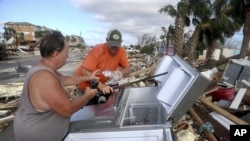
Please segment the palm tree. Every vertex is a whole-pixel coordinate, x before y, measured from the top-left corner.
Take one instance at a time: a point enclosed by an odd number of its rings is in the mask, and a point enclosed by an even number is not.
[[[208,47],[206,58],[207,60],[211,60],[212,56],[213,53],[216,47],[216,42],[219,41],[220,41],[223,45],[225,41],[225,37],[228,38],[233,36],[235,32],[236,31],[240,29],[241,25],[234,21],[226,15],[224,11],[227,5],[227,2],[225,1],[215,1],[213,4],[213,9],[214,13],[213,14],[214,18],[210,19],[210,20],[208,23],[210,26],[204,30],[204,33]]]
[[[249,49],[250,33],[250,0],[222,0],[228,2],[230,2],[229,3],[225,9],[224,13],[231,18],[236,22],[243,26],[243,39],[241,47],[240,55],[239,56],[240,58],[244,58],[246,55],[247,50]]]
[[[179,55],[182,55],[183,51],[183,41],[184,29],[185,25],[188,26],[190,22],[188,17],[187,16],[189,11],[188,9],[186,0],[181,0],[177,5],[176,9],[174,6],[170,5],[165,6],[160,9],[159,12],[162,13],[166,14],[166,13],[172,17],[175,18],[175,25],[174,29],[175,33],[174,34],[175,38],[174,45],[175,49],[175,53]]]
[[[178,4],[177,9],[170,5],[168,5],[160,9],[160,13],[164,12],[169,14],[170,16],[175,17],[175,40],[174,44],[176,48],[176,53],[183,56],[183,39],[184,27],[189,25],[192,17],[192,23],[196,26],[192,36],[188,42],[185,48],[189,53],[188,57],[191,62],[195,56],[197,45],[203,45],[201,46],[207,45],[208,49],[207,54],[207,59],[210,60],[215,49],[217,41],[224,43],[225,37],[229,37],[233,36],[234,32],[240,28],[240,24],[236,22],[231,20],[223,11],[225,8],[226,4],[219,1],[215,1],[212,6],[209,0],[182,0]],[[215,7],[212,10],[211,7],[213,6]]]
[[[175,30],[174,26],[171,25],[168,27],[168,31],[166,39],[167,37],[167,44],[169,47],[170,43],[172,46],[174,42],[174,34]]]
[[[167,31],[165,27],[162,27],[162,30],[164,34],[159,37],[162,39],[163,43],[163,45],[167,46],[165,47],[170,47],[168,46],[173,45],[174,37],[174,32],[175,34],[174,30],[175,32],[174,26],[170,25],[169,26]]]
[[[200,36],[202,36],[201,31],[206,28],[208,27],[208,22],[210,19],[212,13],[211,8],[212,4],[211,6],[210,0],[198,0],[200,1],[194,0],[190,0],[189,2],[190,18],[192,18],[192,22],[195,27],[195,29],[191,37],[188,41],[185,47],[185,49],[188,53],[188,61],[191,62],[195,59],[197,55],[196,50],[199,40]]]
[[[176,53],[183,56],[187,53],[188,53],[188,60],[191,61],[195,58],[195,53],[197,46],[200,34],[200,32],[203,27],[203,26],[207,26],[206,24],[210,17],[212,12],[211,11],[211,5],[210,0],[181,0],[178,4],[177,9],[174,9],[174,7],[169,5],[164,7],[160,10],[160,12],[164,12],[169,14],[170,16],[175,17],[175,28],[174,26],[175,34],[175,38],[178,40],[175,40],[174,45],[176,48]],[[184,32],[184,27],[190,25],[191,21],[195,27],[195,29],[192,35],[185,47],[184,46],[183,47],[184,42],[183,38]],[[185,48],[185,52],[184,53],[184,48]]]
[[[210,3],[210,1],[205,0],[201,0],[197,5],[193,4],[191,9],[192,15],[196,18],[193,18],[193,24],[196,25],[195,29],[192,36],[187,44],[190,47],[189,52],[189,61],[192,61],[192,57],[196,56],[195,55],[195,51],[197,50],[197,46],[204,48],[204,45],[208,46],[207,47],[207,51],[206,58],[207,60],[211,60],[213,52],[217,46],[217,41],[219,41],[222,43],[226,42],[225,41],[225,37],[232,37],[235,31],[240,29],[240,25],[235,22],[234,22],[229,18],[223,14],[222,14],[226,4],[221,3],[221,1],[215,1],[214,3]]]

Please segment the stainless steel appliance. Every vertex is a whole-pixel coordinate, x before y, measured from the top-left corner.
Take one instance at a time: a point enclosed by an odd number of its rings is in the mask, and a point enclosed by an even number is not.
[[[250,75],[250,61],[245,59],[230,59],[226,67],[222,77],[221,80],[221,81],[229,86],[233,87],[235,86],[239,88],[243,88],[247,87],[242,81],[243,79],[247,81],[249,81]]]
[[[106,141],[110,140],[121,141],[170,141],[175,140],[172,131],[172,125],[180,119],[203,93],[209,82],[206,78],[179,57],[176,55],[174,56],[164,56],[161,61],[156,70],[155,75],[168,72],[166,75],[162,75],[154,78],[157,83],[156,86],[139,87],[137,88],[128,87],[120,89],[110,96],[107,103],[96,105],[86,106],[74,114],[71,119],[72,122],[69,133],[65,139],[65,141],[100,141],[98,140]]]

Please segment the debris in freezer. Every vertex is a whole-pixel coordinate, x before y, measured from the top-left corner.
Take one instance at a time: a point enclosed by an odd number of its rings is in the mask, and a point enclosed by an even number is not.
[[[132,118],[131,119],[131,125],[144,125],[155,124],[159,124],[161,120],[161,116],[160,115],[162,111],[161,106],[160,104],[146,104],[148,105],[142,104],[131,104],[130,111],[130,117],[134,117]]]

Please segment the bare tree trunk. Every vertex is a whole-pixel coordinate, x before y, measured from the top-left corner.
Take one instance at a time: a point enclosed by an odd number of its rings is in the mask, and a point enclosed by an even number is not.
[[[244,35],[241,48],[239,58],[245,58],[247,49],[249,48],[249,44],[250,36],[248,36]]]
[[[239,58],[245,58],[247,49],[249,48],[250,34],[250,10],[248,10],[246,14],[245,25],[244,23],[243,32],[243,36],[244,34],[243,39],[241,49]]]
[[[184,28],[185,26],[184,21],[182,17],[177,16],[175,20],[175,41],[174,43],[175,53],[181,56],[182,56],[183,50],[183,40]]]
[[[195,58],[196,60],[196,56],[195,52],[197,47],[199,35],[200,33],[200,31],[198,27],[196,27],[194,32],[192,36],[189,41],[189,45],[188,43],[190,50],[188,54],[188,61],[190,62],[194,61]]]
[[[210,47],[207,49],[206,59],[209,61],[212,59],[212,56],[216,47],[216,40],[213,40]]]

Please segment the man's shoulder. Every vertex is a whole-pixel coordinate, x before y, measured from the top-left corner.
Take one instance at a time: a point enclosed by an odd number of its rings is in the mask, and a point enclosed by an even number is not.
[[[121,47],[119,47],[119,52],[122,54],[126,54],[126,52],[125,48]]]
[[[96,44],[93,48],[93,49],[96,48],[102,48],[106,45],[103,43],[99,44]]]
[[[124,47],[119,47],[121,51],[122,50],[124,53],[126,51]]]
[[[99,54],[103,53],[104,49],[105,44],[104,46],[104,44],[98,44],[94,46],[90,51],[90,53]]]

